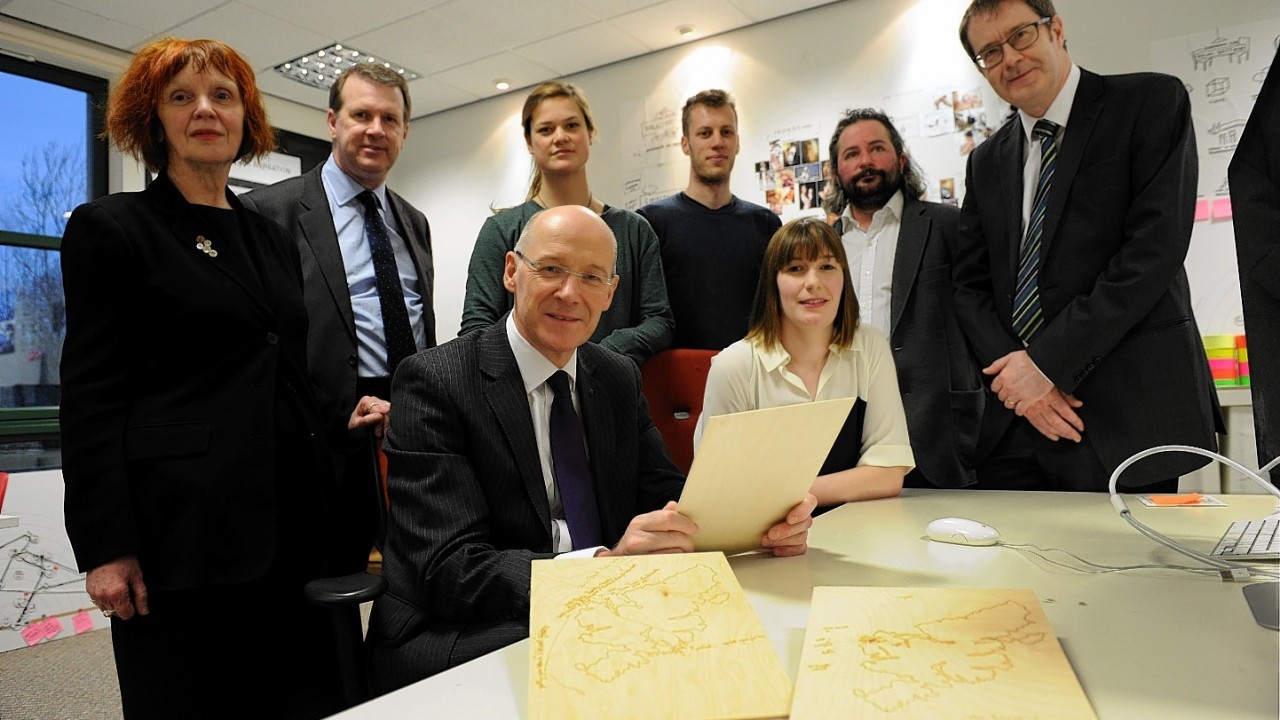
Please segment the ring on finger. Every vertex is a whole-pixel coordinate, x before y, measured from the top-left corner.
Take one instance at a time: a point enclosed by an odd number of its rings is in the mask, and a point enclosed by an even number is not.
[[[115,616],[115,611],[110,609],[102,609],[101,611],[103,616],[109,618]]]

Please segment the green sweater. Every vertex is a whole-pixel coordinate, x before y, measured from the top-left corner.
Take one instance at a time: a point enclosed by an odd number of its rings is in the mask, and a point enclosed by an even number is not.
[[[610,307],[602,316],[590,341],[633,358],[639,364],[652,355],[668,347],[674,334],[674,322],[668,300],[657,236],[646,220],[631,211],[606,205],[602,217],[617,239],[617,271],[620,283]],[[502,283],[506,253],[512,250],[525,224],[542,207],[532,200],[500,212],[486,220],[476,240],[470,260],[460,335],[495,323],[513,308],[513,298]]]

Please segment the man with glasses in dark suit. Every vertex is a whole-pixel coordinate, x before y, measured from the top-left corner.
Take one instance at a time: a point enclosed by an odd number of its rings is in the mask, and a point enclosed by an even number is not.
[[[973,0],[958,30],[963,47],[998,95],[1018,110],[994,137],[971,152],[954,264],[958,317],[1004,409],[1018,416],[979,472],[980,485],[1012,489],[1106,490],[1111,472],[1130,455],[1155,445],[1184,444],[1213,449],[1223,422],[1192,310],[1184,261],[1190,241],[1197,167],[1188,96],[1179,79],[1154,73],[1102,76],[1078,68],[1067,54],[1065,24],[1049,0]],[[1178,477],[1207,462],[1196,455],[1162,454],[1131,466],[1120,480],[1123,486],[1151,491],[1176,491]]]
[[[622,278],[615,274],[616,241],[606,222],[584,206],[563,205],[534,214],[505,260],[503,284],[514,296],[514,308],[498,322],[406,360],[394,380],[390,426],[386,438],[392,518],[385,547],[383,571],[389,590],[374,603],[368,634],[373,674],[384,693],[528,637],[531,562],[536,559],[692,551],[696,525],[675,506],[685,479],[670,458],[643,399],[638,368],[628,357],[588,342]],[[805,553],[815,499],[810,494],[761,540],[776,556]]]

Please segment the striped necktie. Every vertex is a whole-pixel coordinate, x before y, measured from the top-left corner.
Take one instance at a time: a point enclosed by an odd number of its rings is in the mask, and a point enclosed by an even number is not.
[[[1049,192],[1054,174],[1058,152],[1058,124],[1043,119],[1036,122],[1032,135],[1040,140],[1041,160],[1040,171],[1026,233],[1020,251],[1012,324],[1015,332],[1028,345],[1045,324],[1038,289],[1038,275],[1043,232]]]

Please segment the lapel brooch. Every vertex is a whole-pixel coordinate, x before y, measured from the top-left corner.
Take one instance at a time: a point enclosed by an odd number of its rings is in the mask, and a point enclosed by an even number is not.
[[[198,235],[197,238],[196,248],[203,252],[211,258],[216,258],[218,254],[218,251],[212,248],[212,241],[202,235]]]

